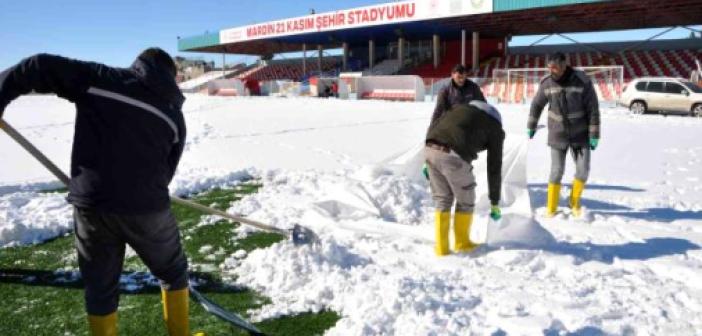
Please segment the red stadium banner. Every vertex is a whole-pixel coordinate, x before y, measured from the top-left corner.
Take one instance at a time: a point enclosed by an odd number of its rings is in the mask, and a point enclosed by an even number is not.
[[[365,27],[402,22],[419,21],[439,18],[487,13],[492,12],[492,0],[415,0],[413,1],[404,1],[317,14],[234,28],[224,30],[220,32],[220,43],[229,43],[276,37],[306,33],[330,31],[344,29]]]

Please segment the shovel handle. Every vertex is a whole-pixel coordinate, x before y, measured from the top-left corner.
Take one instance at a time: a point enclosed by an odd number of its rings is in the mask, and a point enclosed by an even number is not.
[[[0,119],[0,127],[15,141],[35,158],[58,178],[64,185],[69,186],[70,178],[54,164],[41,152],[17,131],[4,120]]]
[[[170,195],[171,199],[174,203],[181,205],[213,215],[219,216],[225,218],[251,226],[264,230],[278,233],[287,236],[291,235],[288,231],[245,218],[237,216],[212,208],[178,197],[174,195]]]
[[[58,178],[64,185],[68,186],[70,182],[70,178],[62,171],[49,159],[23,136],[15,129],[2,119],[0,119],[0,128],[4,130],[8,135],[35,158]],[[258,228],[263,230],[275,232],[287,236],[291,234],[287,231],[255,221],[229,214],[223,211],[204,206],[194,202],[180,198],[172,194],[171,200],[175,203],[213,215],[215,215]]]

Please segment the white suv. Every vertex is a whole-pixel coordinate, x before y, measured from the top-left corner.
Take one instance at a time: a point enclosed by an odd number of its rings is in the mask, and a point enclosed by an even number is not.
[[[644,77],[633,80],[625,87],[620,100],[621,104],[629,107],[630,111],[636,114],[643,114],[649,111],[658,111],[666,113],[675,113],[702,117],[702,87],[687,80],[680,78],[656,77]]]

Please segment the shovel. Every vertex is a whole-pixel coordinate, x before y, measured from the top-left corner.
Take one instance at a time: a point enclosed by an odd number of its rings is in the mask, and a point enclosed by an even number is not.
[[[283,235],[292,240],[296,246],[319,243],[319,238],[313,231],[298,224],[294,225],[293,229],[289,230],[282,229],[252,220],[237,216],[184,199],[171,194],[170,198],[174,203],[200,211],[205,213],[222,217],[263,230],[276,233]],[[70,182],[70,178],[62,171],[22,135],[5,121],[0,118],[0,127],[14,140],[57,177],[64,185],[68,186]]]

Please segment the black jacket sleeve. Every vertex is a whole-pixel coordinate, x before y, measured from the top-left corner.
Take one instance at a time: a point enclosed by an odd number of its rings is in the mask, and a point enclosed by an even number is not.
[[[527,129],[534,131],[537,129],[538,121],[544,108],[548,102],[548,99],[545,93],[546,86],[543,81],[542,81],[532,102],[528,119]]]
[[[489,198],[492,205],[498,205],[501,198],[501,188],[502,178],[501,174],[502,170],[503,146],[505,135],[504,131],[500,129],[499,132],[495,132],[491,134],[488,146],[487,161],[487,166],[489,194]]]
[[[430,124],[428,128],[427,135],[429,132],[436,123],[447,110],[449,106],[448,97],[448,87],[443,87],[439,92],[434,112],[431,119]]]
[[[6,106],[10,103],[9,99],[5,97],[6,95],[3,91],[4,82],[6,82],[9,76],[12,69],[12,67],[1,72],[0,73],[0,118],[2,118],[3,113]]]
[[[103,65],[79,61],[48,54],[39,54],[23,60],[0,74],[0,110],[19,96],[32,92],[45,93],[54,93],[63,98],[74,101],[88,89],[96,73],[100,71]]]
[[[472,85],[473,94],[474,100],[479,100],[487,103],[487,101],[480,87],[477,83],[471,81]]]
[[[584,88],[583,99],[583,103],[584,109],[588,116],[589,136],[591,138],[600,138],[600,115],[598,98],[592,81],[587,81]]]

